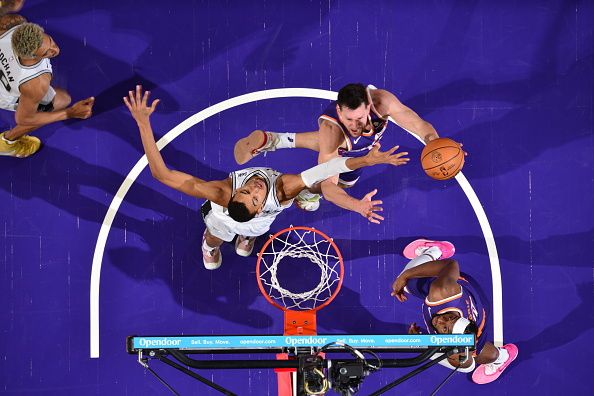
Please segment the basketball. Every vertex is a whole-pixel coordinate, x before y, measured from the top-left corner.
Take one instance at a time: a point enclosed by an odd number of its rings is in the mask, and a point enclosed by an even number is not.
[[[464,164],[465,156],[464,152],[460,146],[460,144],[449,138],[439,138],[429,142],[422,151],[421,158],[421,165],[428,176],[437,180],[446,180],[455,177],[462,168]]]

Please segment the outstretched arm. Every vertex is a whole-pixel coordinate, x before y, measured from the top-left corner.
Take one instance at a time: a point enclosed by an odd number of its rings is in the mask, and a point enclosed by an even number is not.
[[[400,146],[396,146],[386,151],[380,151],[380,146],[378,142],[365,156],[353,158],[337,157],[306,170],[297,175],[283,174],[283,195],[284,199],[293,199],[305,188],[312,188],[322,181],[341,173],[353,171],[365,167],[381,164],[389,164],[395,166],[406,164],[409,160],[406,156],[408,152],[395,152]]]
[[[155,141],[150,121],[150,116],[154,111],[160,99],[155,99],[149,107],[148,105],[149,91],[143,92],[141,85],[137,85],[135,91],[129,91],[129,95],[123,99],[132,116],[136,121],[139,129],[144,150],[147,157],[152,176],[166,185],[191,196],[208,199],[218,204],[226,205],[230,197],[230,191],[231,189],[226,180],[222,181],[206,181],[185,173],[170,169],[166,166]]]
[[[15,120],[18,125],[29,127],[39,127],[47,124],[72,118],[87,119],[92,115],[92,109],[94,102],[94,97],[90,97],[80,101],[68,108],[64,109],[55,110],[51,112],[38,112],[38,106],[42,99],[46,94],[50,86],[51,78],[51,74],[45,73],[23,84],[19,87],[20,93],[19,103],[15,113]]]
[[[393,283],[391,295],[395,297],[402,302],[408,300],[403,290],[407,284],[409,279],[418,278],[435,277],[436,279],[431,284],[429,292],[429,296],[430,300],[435,301],[443,299],[454,295],[460,292],[460,287],[457,281],[460,276],[460,272],[458,262],[453,259],[445,259],[431,261],[411,268],[401,273]]]
[[[384,218],[377,213],[382,210],[381,205],[383,201],[377,200],[372,200],[373,196],[377,193],[377,189],[372,191],[359,200],[352,197],[343,189],[338,186],[338,174],[329,178],[321,183],[321,189],[325,199],[342,208],[359,213],[373,223],[379,224]],[[339,156],[338,149],[344,140],[344,137],[338,127],[325,120],[320,126],[319,134],[319,152],[318,163],[323,163]],[[401,165],[406,163],[408,159],[398,157],[399,162],[392,165]],[[356,167],[357,164],[351,162],[350,166]],[[366,166],[360,162],[359,166]],[[406,155],[404,152],[399,154]]]
[[[394,121],[398,125],[402,128],[420,137],[426,143],[439,137],[434,127],[428,122],[423,119],[411,109],[402,103],[400,101],[395,95],[385,90],[378,90],[382,110],[386,112]]]

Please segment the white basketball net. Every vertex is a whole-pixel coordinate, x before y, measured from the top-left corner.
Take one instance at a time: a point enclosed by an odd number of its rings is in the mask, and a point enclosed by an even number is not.
[[[333,292],[339,284],[340,278],[340,261],[336,251],[329,241],[312,230],[290,229],[289,231],[274,238],[261,255],[260,272],[260,280],[263,287],[271,298],[277,301],[279,305],[291,310],[310,310],[316,308],[332,297]],[[320,270],[320,278],[318,284],[311,290],[300,293],[295,293],[282,287],[277,278],[277,270],[284,257],[301,258],[306,258],[318,266]],[[290,241],[291,236],[297,239],[296,243]]]

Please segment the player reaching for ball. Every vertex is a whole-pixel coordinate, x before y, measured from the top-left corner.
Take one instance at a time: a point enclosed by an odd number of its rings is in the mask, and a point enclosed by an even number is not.
[[[319,152],[318,163],[322,163],[337,157],[357,157],[365,155],[381,138],[387,126],[389,116],[402,128],[413,133],[427,143],[439,137],[432,125],[421,118],[412,110],[400,102],[395,95],[385,90],[377,89],[373,85],[349,84],[340,89],[337,100],[329,105],[318,119],[319,130],[314,132],[294,133],[279,133],[257,130],[237,142],[234,149],[235,160],[242,165],[260,153],[285,148],[306,148]],[[321,192],[326,199],[340,207],[354,211],[366,216],[360,200],[351,197],[343,188],[353,186],[360,177],[362,170],[342,173],[321,183]],[[316,210],[319,206],[320,195],[305,191],[296,198],[297,205],[303,209],[311,211]],[[376,213],[377,217],[367,217],[370,222],[378,223],[384,218]],[[378,192],[374,189],[364,197],[370,199]]]
[[[138,126],[143,146],[152,175],[164,184],[193,197],[208,199],[201,208],[207,228],[203,236],[202,249],[204,266],[210,270],[219,268],[222,262],[220,247],[224,241],[231,242],[237,234],[236,253],[242,256],[249,256],[253,249],[255,238],[266,233],[277,216],[285,209],[290,207],[294,199],[303,189],[311,188],[321,181],[340,173],[378,164],[403,165],[407,163],[406,152],[396,152],[398,146],[386,151],[380,151],[378,144],[359,158],[336,158],[313,167],[298,174],[282,174],[270,168],[249,168],[233,172],[226,179],[208,181],[167,167],[156,144],[150,121],[150,117],[159,101],[155,100],[149,105],[149,91],[144,91],[139,84],[134,91],[129,91],[128,96],[123,98],[124,102]],[[361,204],[366,207],[367,216],[372,217],[376,211],[381,210],[381,202],[368,200]]]

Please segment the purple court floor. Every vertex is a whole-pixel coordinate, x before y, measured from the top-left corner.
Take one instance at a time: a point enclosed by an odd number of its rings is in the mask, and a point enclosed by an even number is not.
[[[91,119],[51,124],[34,133],[45,142],[42,150],[28,160],[0,157],[0,395],[165,395],[169,391],[124,351],[126,335],[219,334],[282,334],[282,315],[261,297],[255,281],[255,257],[241,258],[226,244],[222,268],[214,272],[203,269],[199,244],[205,227],[198,212],[201,203],[154,181],[146,167],[137,176],[128,176],[143,154],[137,128],[120,99],[139,82],[162,101],[152,119],[158,138],[195,114],[225,100],[253,92],[281,88],[309,88],[336,91],[349,82],[364,82],[391,91],[436,128],[440,134],[462,142],[469,154],[463,173],[486,216],[481,217],[458,181],[437,182],[425,177],[417,160],[423,145],[393,124],[382,140],[384,148],[399,144],[414,160],[405,167],[368,169],[351,193],[358,198],[377,187],[387,218],[380,226],[325,202],[315,214],[292,208],[278,217],[272,232],[292,224],[313,226],[332,236],[345,257],[346,274],[342,291],[335,301],[318,315],[319,333],[403,334],[408,323],[420,320],[420,302],[399,303],[390,296],[390,285],[407,261],[400,253],[407,243],[421,236],[453,241],[462,269],[479,283],[490,309],[502,312],[502,341],[518,344],[520,356],[497,382],[485,386],[474,385],[467,374],[456,373],[439,394],[522,395],[590,395],[593,384],[591,357],[594,353],[594,202],[594,3],[587,1],[452,1],[448,2],[344,1],[27,1],[20,14],[44,27],[62,49],[53,61],[55,85],[68,89],[74,100],[96,96],[95,113]],[[324,99],[289,97],[241,104],[215,114],[184,131],[161,151],[170,166],[205,179],[223,178],[237,168],[232,155],[234,141],[256,128],[278,131],[309,131],[317,129],[317,117],[328,101]],[[276,395],[276,379],[271,370],[203,371],[208,378],[241,395]],[[287,150],[256,158],[251,164],[296,173],[316,162],[315,152]],[[436,367],[398,387],[392,395],[428,395],[449,372]],[[152,365],[181,395],[215,395],[219,394],[157,362]],[[365,380],[360,395],[371,393],[406,371],[386,369]],[[91,358],[91,294],[99,296],[98,358]],[[127,177],[131,184],[109,228],[99,234],[116,193]],[[101,265],[99,295],[91,287],[91,271]],[[493,234],[496,251],[488,251],[484,220]],[[13,125],[13,114],[1,111],[2,128]],[[492,283],[493,268],[501,270],[501,287]],[[106,246],[97,257],[97,245],[102,238]],[[488,327],[489,338],[495,337],[493,320]],[[499,292],[502,304],[492,300]]]

